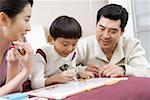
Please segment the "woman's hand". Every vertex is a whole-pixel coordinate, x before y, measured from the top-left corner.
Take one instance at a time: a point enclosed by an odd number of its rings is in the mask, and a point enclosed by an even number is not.
[[[21,57],[17,49],[13,48],[11,48],[7,53],[6,59],[8,64],[11,64],[13,66],[19,65],[20,61],[20,57]]]
[[[33,64],[32,66],[33,62],[33,51],[31,47],[28,43],[18,42],[14,42],[14,44],[10,50],[8,52],[6,57],[7,63],[7,74],[6,83],[11,82],[9,81],[14,80],[20,82],[17,87],[14,91],[22,91],[22,84],[26,78],[27,78],[31,71]],[[24,49],[25,53],[23,56],[18,50],[18,46],[19,47],[22,49]],[[17,80],[16,78],[17,76]]]
[[[20,42],[16,41],[18,42],[13,42],[13,43],[15,46],[16,47],[12,48],[9,50],[6,58],[9,65],[13,67],[14,67],[19,64],[23,66],[23,67],[22,71],[23,70],[26,72],[30,73],[30,72],[32,68],[31,68],[33,64],[33,61],[34,57],[33,59],[34,54],[33,50],[30,45],[29,43],[25,42]],[[24,50],[25,52],[25,53],[23,56],[18,50],[18,48],[20,48]]]
[[[20,62],[23,66],[24,67],[23,70],[31,71],[32,68],[31,68],[33,64],[34,58],[34,52],[30,44],[26,42],[18,42],[18,41],[13,43],[17,46],[20,46],[23,50],[24,48],[25,54],[25,55],[20,54],[19,53],[20,59],[21,57]]]

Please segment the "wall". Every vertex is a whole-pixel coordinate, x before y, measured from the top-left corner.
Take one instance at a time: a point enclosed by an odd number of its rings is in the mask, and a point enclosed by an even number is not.
[[[150,41],[150,1],[148,0],[133,0],[134,8],[134,12],[136,17],[135,19],[136,23],[137,39],[138,37],[141,41],[143,46],[146,51],[146,56],[149,62],[150,62],[150,43],[149,45]]]
[[[81,25],[83,29],[83,33],[89,34],[93,34],[95,32],[96,16],[97,10],[103,6],[103,5],[107,4],[107,0],[35,0],[34,3],[32,15],[31,20],[31,25],[39,25],[39,24],[43,26],[47,31],[49,27],[53,20],[57,17],[61,15],[66,15],[71,16],[78,20]]]
[[[121,5],[125,8],[126,8],[127,12],[128,10],[129,16],[129,17],[127,25],[125,28],[124,36],[125,34],[125,36],[129,36],[133,37],[137,34],[135,34],[134,19],[134,16],[132,12],[133,11],[132,8],[132,0],[108,0],[109,3],[113,3]]]
[[[83,35],[95,34],[96,20],[96,15],[99,8],[100,10],[100,8],[108,3],[107,0],[34,0],[34,4],[32,10],[32,14],[30,22],[31,24],[31,31],[26,36],[27,40],[31,45],[33,48],[35,52],[36,50],[36,49],[46,44],[49,39],[47,38],[48,34],[49,27],[53,20],[57,17],[63,15],[67,15],[73,17],[81,24],[83,31]]]

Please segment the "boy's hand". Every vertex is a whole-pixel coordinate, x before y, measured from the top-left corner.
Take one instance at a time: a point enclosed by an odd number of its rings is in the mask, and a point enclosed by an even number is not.
[[[61,73],[56,74],[50,77],[50,78],[54,80],[52,80],[53,82],[51,83],[65,83],[73,80],[74,75],[71,70],[68,70],[64,71]]]
[[[88,71],[82,71],[84,72],[80,72],[79,74],[81,78],[85,79],[94,78],[95,77],[93,73]]]

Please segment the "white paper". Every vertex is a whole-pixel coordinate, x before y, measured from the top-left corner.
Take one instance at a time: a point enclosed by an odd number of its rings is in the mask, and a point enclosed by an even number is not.
[[[90,78],[92,79],[88,79],[81,81],[72,81],[65,84],[59,84],[51,86],[50,86],[43,88],[35,90],[34,90],[27,92],[30,96],[31,95],[41,97],[51,98],[56,99],[62,99],[67,97],[68,96],[78,93],[83,92],[87,90],[90,90],[94,88],[100,87],[105,85],[109,85],[119,82],[117,81],[126,80],[129,78]]]

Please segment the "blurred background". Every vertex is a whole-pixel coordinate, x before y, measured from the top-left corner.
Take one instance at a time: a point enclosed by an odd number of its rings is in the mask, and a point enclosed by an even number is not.
[[[67,15],[73,17],[81,24],[83,31],[83,36],[92,35],[90,34],[95,34],[96,20],[97,11],[102,7],[107,4],[112,3],[119,4],[126,8],[129,13],[129,20],[125,30],[125,34],[123,35],[129,36],[136,37],[140,39],[144,48],[145,48],[146,52],[146,56],[149,62],[150,62],[150,0],[34,0],[34,5],[33,5],[31,21],[30,20],[31,25],[31,29],[30,34],[27,34],[27,39],[31,44],[35,50],[39,47],[40,47],[49,41],[51,40],[48,37],[49,31],[48,33],[49,27],[55,18],[62,15]]]

